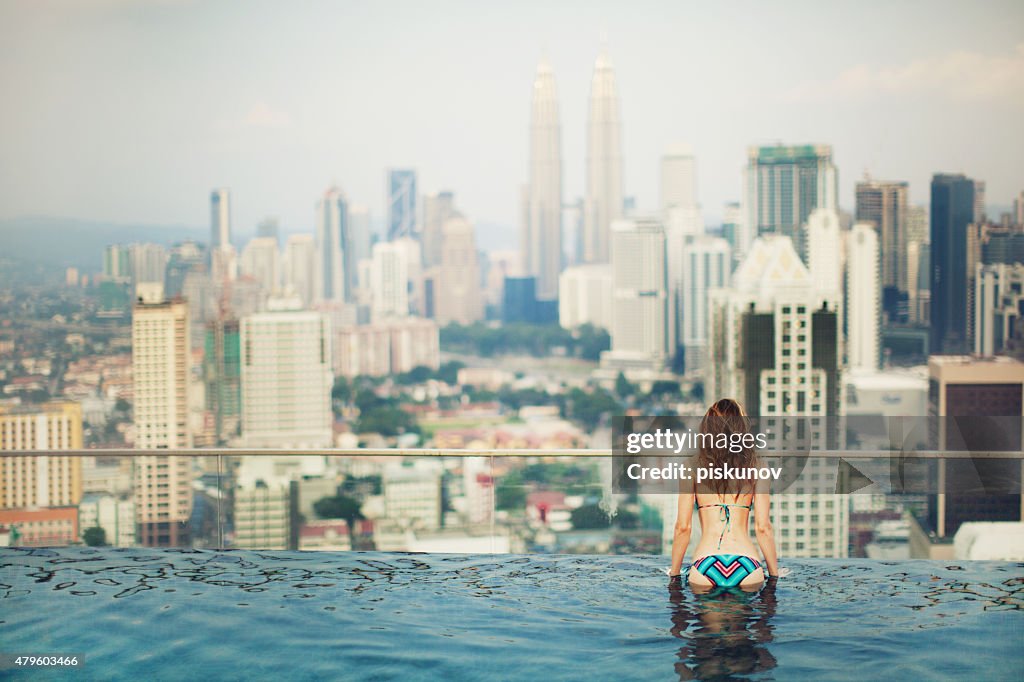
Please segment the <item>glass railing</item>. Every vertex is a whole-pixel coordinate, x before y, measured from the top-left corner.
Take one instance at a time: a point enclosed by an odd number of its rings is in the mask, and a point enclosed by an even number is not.
[[[669,554],[678,504],[678,495],[623,485],[624,463],[609,450],[444,450],[398,449],[274,450],[181,450],[1,451],[0,545],[25,546],[93,545],[272,550],[348,551],[363,550],[477,554],[498,553]],[[1021,452],[919,452],[897,461],[891,451],[817,452],[797,474],[778,484],[772,499],[771,516],[780,554],[786,557],[954,558],[956,530],[973,521],[1021,520]],[[992,463],[1006,480],[995,486],[982,477],[975,487],[941,492],[929,485],[948,479],[964,459]],[[774,452],[768,459],[796,455]]]

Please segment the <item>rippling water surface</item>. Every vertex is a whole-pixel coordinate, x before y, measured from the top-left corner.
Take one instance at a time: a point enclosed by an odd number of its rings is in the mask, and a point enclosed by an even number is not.
[[[82,669],[49,673],[14,671],[12,676],[96,679],[494,679],[567,680],[676,679],[1024,679],[1024,563],[945,563],[924,561],[810,560],[788,563],[794,573],[753,595],[698,595],[661,574],[664,557],[506,556],[119,549],[4,549],[0,550],[0,653],[83,654]]]

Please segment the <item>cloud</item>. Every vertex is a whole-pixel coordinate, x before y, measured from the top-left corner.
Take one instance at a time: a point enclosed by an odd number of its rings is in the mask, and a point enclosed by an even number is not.
[[[943,55],[918,59],[902,65],[877,67],[860,64],[850,67],[831,80],[803,83],[789,91],[788,98],[799,101],[830,99],[859,100],[903,94],[928,94],[968,102],[989,102],[999,100],[1024,105],[1024,42],[1005,53],[992,55],[963,50],[957,50]]]
[[[244,127],[257,128],[288,128],[291,124],[291,118],[287,112],[277,110],[272,108],[265,103],[259,102],[253,106],[243,118],[241,122]]]

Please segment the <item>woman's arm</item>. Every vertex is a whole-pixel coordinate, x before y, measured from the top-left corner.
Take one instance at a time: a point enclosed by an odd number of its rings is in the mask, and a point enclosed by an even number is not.
[[[754,497],[755,531],[758,544],[763,555],[768,569],[768,574],[773,577],[779,577],[778,560],[773,528],[770,518],[770,484],[764,485],[759,484],[758,489]]]
[[[681,489],[685,486],[690,490],[681,490],[678,496],[678,509],[674,532],[672,547],[672,560],[669,575],[676,576],[680,574],[682,565],[687,547],[690,541],[694,503],[694,494],[692,482],[681,482]]]

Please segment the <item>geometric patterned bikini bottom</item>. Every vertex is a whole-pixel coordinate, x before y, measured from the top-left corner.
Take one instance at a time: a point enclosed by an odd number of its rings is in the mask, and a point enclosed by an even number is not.
[[[742,555],[731,555],[719,554],[704,557],[695,561],[692,566],[696,567],[698,572],[708,578],[715,587],[726,588],[736,587],[746,578],[762,566],[756,559]]]

